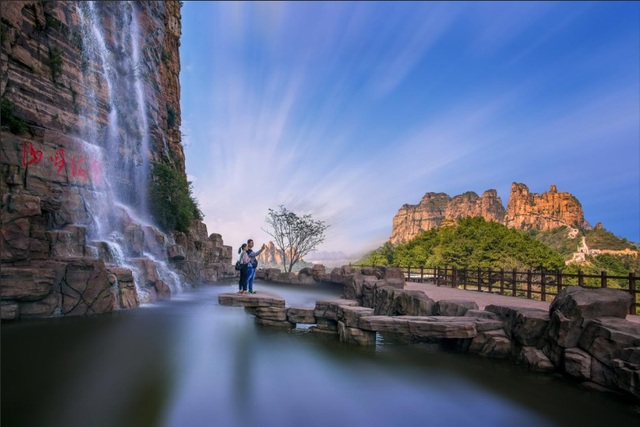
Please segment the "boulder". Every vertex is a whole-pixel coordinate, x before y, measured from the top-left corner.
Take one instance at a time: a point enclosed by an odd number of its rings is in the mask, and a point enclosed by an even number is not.
[[[616,383],[619,388],[631,394],[636,398],[640,398],[640,347],[631,347],[629,348],[623,349],[619,359],[614,359],[612,364]]]
[[[261,307],[245,307],[245,311],[250,313],[259,318],[268,320],[277,321],[287,321],[287,313],[285,307],[267,306],[263,306]]]
[[[585,320],[607,316],[616,317],[624,319],[628,313],[633,299],[631,295],[627,292],[620,290],[604,288],[588,289],[577,286],[571,286],[562,289],[558,294],[550,305],[549,312],[560,311],[567,319],[578,319]]]
[[[115,291],[112,290],[104,260],[79,259],[68,262],[65,276],[61,285],[62,307],[62,314],[69,315],[80,315],[102,313],[112,311],[118,304]]]
[[[14,320],[18,318],[18,305],[17,303],[2,301],[0,304],[0,320]]]
[[[484,310],[476,310],[472,309],[467,311],[464,315],[464,317],[472,317],[493,320],[500,320],[500,317],[496,314],[492,312]]]
[[[128,268],[109,266],[108,271],[110,274],[109,279],[111,284],[118,286],[119,296],[119,307],[126,309],[138,307],[140,302],[132,271]]]
[[[336,321],[339,319],[339,314],[341,311],[341,306],[358,306],[358,302],[353,300],[339,299],[337,300],[325,300],[317,301],[315,307],[314,311],[314,315],[320,322],[320,319],[324,319]]]
[[[544,340],[546,336],[549,325],[549,315],[546,310],[529,308],[489,305],[485,310],[496,314],[503,321],[505,331],[508,337],[516,341],[523,346],[534,346],[540,348],[544,345]]]
[[[581,380],[589,380],[591,376],[591,362],[592,358],[590,354],[578,348],[569,348],[565,350],[563,359],[564,365],[564,371],[568,374]]]
[[[523,346],[518,356],[518,362],[526,366],[530,369],[540,372],[551,372],[555,370],[554,366],[541,349],[535,347],[527,346]]]
[[[286,316],[288,321],[292,323],[309,324],[316,324],[316,319],[314,313],[314,309],[312,308],[289,307],[286,311]]]
[[[167,283],[163,280],[159,279],[155,281],[153,285],[155,289],[157,298],[160,300],[167,300],[171,298],[171,289]]]
[[[359,324],[360,317],[365,316],[373,315],[374,310],[370,308],[355,306],[340,306],[338,310],[338,317],[345,326],[350,327],[357,328]]]
[[[261,293],[253,294],[226,293],[218,295],[218,301],[220,305],[227,306],[258,307],[276,307],[285,308],[285,300],[279,297]]]
[[[474,301],[458,300],[441,300],[436,302],[433,309],[434,315],[445,316],[463,316],[469,310],[478,310],[478,305]]]
[[[622,351],[626,348],[640,346],[640,324],[613,317],[602,317],[604,318],[593,319],[588,322],[581,335],[578,343],[578,347],[587,352],[604,364],[611,365],[613,359],[617,359],[621,357]]]
[[[185,259],[186,257],[186,253],[184,248],[178,245],[169,245],[167,249],[167,255],[170,261],[181,261]]]
[[[295,328],[295,324],[291,323],[287,321],[279,321],[261,318],[259,317],[255,317],[256,324],[263,326],[272,328],[287,329],[291,329]]]
[[[358,345],[369,346],[374,345],[376,341],[376,333],[374,332],[368,331],[345,325],[346,324],[338,320],[337,325],[338,336],[341,342],[349,343]]]
[[[317,264],[312,267],[312,276],[315,281],[319,282],[323,281],[326,275],[326,270],[325,266],[320,264]]]
[[[375,315],[400,315],[423,316],[428,316],[433,314],[435,302],[421,291],[397,289],[389,286],[369,286],[372,290],[369,292],[366,284],[363,288],[363,305],[374,308]]]

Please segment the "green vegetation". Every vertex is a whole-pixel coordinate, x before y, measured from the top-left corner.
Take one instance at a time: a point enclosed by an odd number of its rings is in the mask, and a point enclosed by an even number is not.
[[[61,75],[62,71],[62,51],[55,47],[49,49],[49,57],[48,64],[50,68],[51,72],[51,77],[54,82],[56,82],[57,78]]]
[[[564,261],[560,254],[532,237],[529,233],[509,228],[498,223],[487,221],[481,217],[460,219],[455,225],[430,230],[422,233],[407,243],[395,246],[387,243],[360,262],[365,264],[425,267],[448,266],[459,268],[491,268],[549,270],[563,269]]]
[[[590,249],[618,250],[631,249],[636,249],[638,248],[626,239],[620,238],[601,227],[596,227],[596,228],[585,233],[587,245]]]
[[[173,128],[176,124],[176,120],[177,116],[177,112],[167,105],[166,104],[167,112],[167,125],[168,129],[169,129]]]
[[[199,208],[198,204],[192,194],[192,183],[186,180],[185,176],[181,172],[170,165],[160,163],[155,165],[152,176],[152,180],[150,188],[150,201],[151,215],[159,226],[165,231],[176,230],[187,233],[193,220],[201,220],[203,215]]]
[[[576,274],[580,271],[585,275],[589,275],[600,276],[603,271],[609,276],[627,277],[631,271],[636,274],[640,272],[640,257],[637,256],[625,255],[599,254],[594,256],[587,256],[586,263],[573,263],[565,267],[563,273]],[[629,281],[625,279],[615,279],[607,278],[607,287],[627,289]],[[591,286],[599,286],[599,278],[595,279],[585,279],[585,283]]]
[[[1,102],[1,108],[0,121],[3,127],[8,127],[11,133],[18,134],[27,132],[29,128],[27,122],[22,119],[18,118],[14,115],[13,106],[11,102],[7,98],[3,98]]]
[[[570,228],[565,226],[551,230],[544,231],[534,230],[530,230],[530,234],[537,240],[564,256],[568,258],[576,251],[581,240],[582,234],[580,233],[574,238],[570,238],[569,235]]]
[[[172,58],[170,54],[163,48],[161,52],[161,58],[162,62],[167,63],[171,62],[172,60]]]

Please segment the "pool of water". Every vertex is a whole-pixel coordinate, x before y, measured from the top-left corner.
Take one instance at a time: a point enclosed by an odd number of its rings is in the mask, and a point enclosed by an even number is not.
[[[303,426],[414,426],[418,425],[493,426],[541,426],[640,425],[637,405],[613,395],[587,390],[561,376],[534,374],[508,361],[493,360],[417,345],[411,346],[380,340],[373,349],[341,344],[334,337],[315,334],[304,328],[286,331],[261,328],[243,308],[218,306],[217,294],[236,290],[235,283],[205,286],[165,302],[99,316],[41,320],[1,325],[1,426]],[[340,295],[337,288],[277,286],[256,282],[256,287],[284,297],[289,305],[313,307],[315,300]]]

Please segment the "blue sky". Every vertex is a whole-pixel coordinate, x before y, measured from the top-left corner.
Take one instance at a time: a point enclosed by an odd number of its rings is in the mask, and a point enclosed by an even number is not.
[[[432,2],[185,2],[182,9],[181,70],[182,128],[188,172],[210,233],[221,233],[226,244],[236,247],[250,236],[259,243],[271,239],[263,230],[268,209],[283,205],[297,213],[309,213],[331,225],[319,250],[359,253],[379,246],[390,237],[393,217],[404,203],[417,204],[426,192],[444,192],[453,196],[469,191],[496,189],[506,208],[512,182],[524,182],[534,194],[548,191],[551,184],[578,197],[590,224],[598,223],[618,235],[640,243],[640,3],[602,2],[498,2],[492,3]]]

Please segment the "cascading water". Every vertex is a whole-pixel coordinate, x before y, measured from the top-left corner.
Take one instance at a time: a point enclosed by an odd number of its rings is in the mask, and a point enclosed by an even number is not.
[[[145,284],[144,274],[140,271],[141,259],[151,259],[158,277],[175,293],[183,290],[184,286],[178,275],[167,267],[166,246],[171,240],[165,236],[161,245],[144,233],[145,245],[136,247],[126,240],[125,234],[136,235],[137,231],[154,227],[149,223],[147,196],[150,167],[149,154],[150,136],[148,115],[157,102],[145,88],[144,76],[155,73],[142,58],[139,18],[134,2],[77,2],[76,7],[80,22],[83,50],[82,86],[86,89],[86,100],[79,114],[82,121],[78,127],[84,151],[104,170],[101,179],[93,179],[93,189],[86,204],[91,217],[88,229],[89,238],[96,242],[100,255],[108,263],[132,268],[140,301],[148,301],[148,294],[143,288]],[[151,120],[157,124],[157,117]]]

